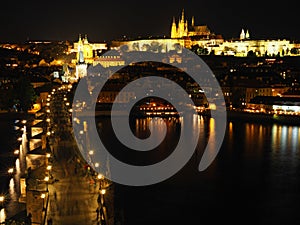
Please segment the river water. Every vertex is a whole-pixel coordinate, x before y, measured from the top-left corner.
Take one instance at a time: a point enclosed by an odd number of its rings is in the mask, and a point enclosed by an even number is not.
[[[5,207],[0,209],[0,223],[13,216],[25,209],[25,205],[20,203],[19,204],[20,188],[20,163],[18,157],[14,155],[14,151],[20,149],[21,142],[18,140],[22,135],[21,127],[23,127],[18,126],[20,119],[16,118],[12,118],[11,116],[5,117],[1,116],[0,121],[0,159],[0,196],[5,196]],[[13,174],[9,174],[8,171],[12,167],[14,171]]]
[[[117,185],[117,201],[122,211],[125,225],[152,224],[256,224],[300,224],[300,141],[300,127],[266,123],[258,123],[235,120],[228,121],[225,137],[221,148],[216,158],[209,168],[202,172],[197,169],[209,136],[215,132],[211,119],[206,119],[200,116],[194,126],[200,126],[200,134],[197,148],[194,155],[181,171],[163,182],[149,186],[137,187]],[[123,161],[137,165],[147,165],[166,158],[172,151],[177,144],[176,140],[180,134],[180,124],[178,119],[165,119],[168,129],[164,142],[153,152],[143,156],[135,152],[125,151],[111,132],[110,123],[105,119],[98,119],[99,130],[104,143],[111,149],[112,154]],[[147,126],[149,119],[140,119],[132,122],[132,130],[138,137],[145,138],[149,133]]]
[[[258,123],[234,120],[228,122],[225,137],[219,153],[209,168],[202,172],[197,169],[209,136],[215,132],[213,128],[211,119],[206,119],[198,116],[196,126],[200,126],[200,134],[197,148],[193,156],[181,171],[163,182],[149,186],[135,187],[116,184],[116,205],[122,210],[119,216],[123,217],[124,225],[167,224],[248,224],[285,225],[300,224],[299,204],[300,196],[300,127],[267,123]],[[177,139],[180,134],[180,120],[174,118],[170,119],[161,119],[158,123],[166,122],[168,129],[167,134],[162,144],[154,151],[142,155],[130,150],[126,151],[113,135],[110,122],[107,118],[97,118],[100,136],[105,144],[115,156],[126,162],[138,165],[146,165],[163,159],[169,156],[177,143]],[[7,155],[19,146],[17,140],[19,133],[15,130],[14,121],[1,119],[0,140],[1,145],[0,154],[0,191],[12,199],[16,198],[18,186],[8,178],[6,172],[8,168],[16,163],[15,159]],[[131,122],[133,132],[139,137],[144,138],[149,134],[148,126],[150,119],[138,119]],[[1,210],[0,222],[14,211],[11,207]]]

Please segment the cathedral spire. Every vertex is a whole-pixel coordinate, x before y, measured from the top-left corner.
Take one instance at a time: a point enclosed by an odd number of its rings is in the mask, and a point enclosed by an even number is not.
[[[248,31],[247,29],[245,36],[246,39],[250,39],[249,29]]]
[[[171,38],[177,38],[177,27],[175,19],[175,17],[173,17],[173,20],[171,30]]]
[[[182,11],[182,16],[181,19],[183,23],[185,19],[184,14],[184,8]]]
[[[243,40],[245,39],[245,33],[243,28],[240,34],[240,39]]]
[[[193,15],[192,19],[191,26],[194,27],[194,19],[195,19]]]
[[[86,33],[84,39],[84,44],[88,44],[88,40],[87,35]]]

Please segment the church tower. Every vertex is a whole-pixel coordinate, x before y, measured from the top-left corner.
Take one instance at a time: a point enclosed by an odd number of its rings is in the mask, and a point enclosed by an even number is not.
[[[175,18],[174,16],[173,19],[171,30],[171,38],[178,38],[177,29]]]
[[[183,37],[185,29],[184,13],[184,9],[182,12],[181,19],[180,17],[178,28],[179,38]]]
[[[183,8],[181,15],[181,17],[179,17],[178,24],[177,26],[176,23],[174,16],[173,19],[171,30],[171,38],[180,38],[187,37],[188,35],[188,22],[189,21],[185,20],[184,14],[184,10]]]
[[[250,39],[249,29],[248,31],[247,29],[245,36],[246,39]]]
[[[76,80],[78,80],[80,78],[87,76],[87,64],[85,62],[85,46],[87,39],[82,40],[81,35],[79,35],[78,48],[77,55],[77,59],[75,75]]]
[[[195,25],[194,24],[194,20],[195,20],[194,16],[192,17],[191,26],[194,27]]]
[[[79,38],[77,46],[77,62],[79,62],[80,58],[80,52],[83,52],[83,44],[81,36],[81,34],[79,34]]]
[[[240,40],[244,40],[245,38],[245,33],[243,28],[240,34]]]

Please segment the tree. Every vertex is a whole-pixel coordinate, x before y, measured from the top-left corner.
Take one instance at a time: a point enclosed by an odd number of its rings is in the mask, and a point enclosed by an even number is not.
[[[12,110],[14,105],[16,104],[16,94],[15,90],[12,87],[8,87],[3,90],[0,91],[0,107],[5,110]]]
[[[299,54],[299,49],[297,48],[292,48],[290,52],[292,53],[290,54],[295,54],[295,55]]]
[[[18,104],[19,110],[23,112],[27,112],[30,108],[31,109],[37,98],[35,91],[32,84],[30,82],[29,78],[23,76],[17,81],[15,91],[16,89],[16,100]]]
[[[249,50],[251,51],[248,51],[247,56],[248,57],[255,57],[256,55],[253,50]]]

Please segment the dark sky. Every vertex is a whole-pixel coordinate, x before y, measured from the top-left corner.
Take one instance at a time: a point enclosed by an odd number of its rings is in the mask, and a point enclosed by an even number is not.
[[[194,15],[196,25],[208,25],[211,31],[217,34],[222,34],[224,38],[238,37],[242,28],[249,29],[252,38],[277,38],[300,39],[300,19],[297,15],[298,8],[296,5],[297,1],[284,0],[280,2],[259,0],[243,1],[229,0],[215,1],[209,0],[204,1],[200,0],[184,1],[157,0],[147,1],[127,0],[108,1],[96,0],[68,1],[59,0],[45,1],[28,0],[26,1],[8,1],[0,3],[0,42],[22,42],[26,40],[68,40],[72,41],[77,40],[79,33],[88,35],[90,42],[107,41],[119,38],[124,35],[129,37],[146,36],[169,35],[173,15],[179,17],[184,7],[188,20]]]

